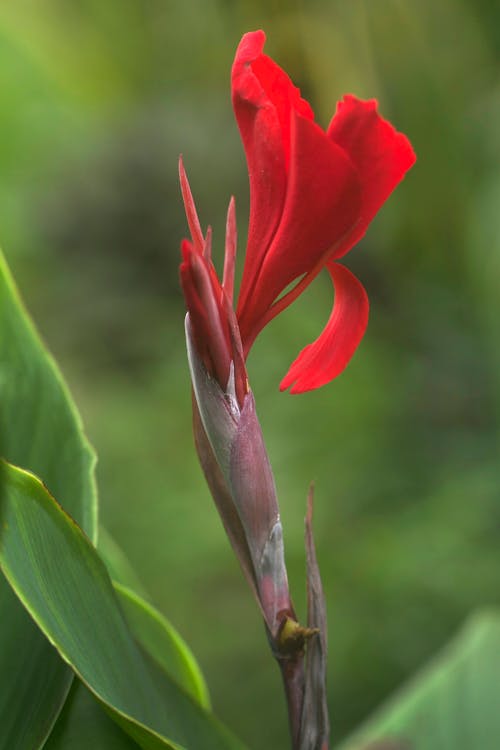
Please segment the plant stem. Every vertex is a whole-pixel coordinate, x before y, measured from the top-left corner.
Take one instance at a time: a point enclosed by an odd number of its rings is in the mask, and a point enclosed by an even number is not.
[[[277,657],[283,680],[287,705],[290,731],[292,742],[292,750],[299,750],[300,737],[304,691],[304,654],[301,652],[289,657]]]

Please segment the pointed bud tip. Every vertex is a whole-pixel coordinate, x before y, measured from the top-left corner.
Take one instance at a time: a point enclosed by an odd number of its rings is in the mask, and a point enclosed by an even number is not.
[[[201,253],[204,239],[189,183],[186,172],[184,167],[182,155],[179,156],[179,178],[182,196],[187,220],[193,243],[197,251]]]

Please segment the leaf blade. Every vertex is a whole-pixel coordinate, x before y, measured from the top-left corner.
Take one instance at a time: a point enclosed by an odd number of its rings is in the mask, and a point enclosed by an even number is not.
[[[91,537],[95,540],[97,529],[97,499],[94,476],[95,456],[82,430],[80,418],[54,361],[44,348],[22,303],[4,258],[0,251],[0,455],[41,475]],[[38,750],[43,744],[66,698],[72,679],[72,673],[63,663],[18,602],[5,579],[0,574],[0,599],[2,616],[0,624],[0,750]],[[19,644],[19,648],[13,649],[12,644]]]
[[[135,638],[160,668],[186,690],[188,694],[204,708],[210,710],[210,700],[207,686],[200,669],[191,650],[170,623],[153,607],[129,588],[115,582],[113,584],[123,610],[126,619]]]
[[[65,705],[48,740],[44,746],[44,750],[98,750],[138,750],[139,745],[135,742],[108,717],[100,705],[79,681],[75,680]]]
[[[162,672],[150,668],[132,638],[119,607],[108,573],[92,544],[75,523],[54,500],[36,477],[19,468],[4,463],[2,477],[4,489],[0,506],[0,566],[16,593],[46,636],[56,647],[78,676],[130,735],[144,748],[188,748],[194,750],[234,750],[243,746]]]
[[[338,746],[338,750],[366,750],[377,742],[383,747],[385,741],[401,748],[425,747],[425,750],[468,750],[473,747],[489,750],[496,750],[500,741],[500,713],[498,709],[498,676],[500,672],[500,611],[491,610],[472,615],[457,636],[426,666],[379,709],[358,731]]]

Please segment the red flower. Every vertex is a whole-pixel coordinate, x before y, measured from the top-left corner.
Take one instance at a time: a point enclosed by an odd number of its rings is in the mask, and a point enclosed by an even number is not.
[[[291,387],[291,394],[307,391],[325,384],[342,372],[361,340],[368,321],[368,299],[363,286],[349,270],[337,262],[362,238],[375,214],[415,161],[415,155],[407,138],[378,115],[376,100],[362,101],[348,94],[337,106],[337,110],[326,132],[315,123],[313,112],[284,71],[262,52],[265,40],[263,31],[245,34],[239,45],[232,70],[232,92],[234,109],[246,153],[250,183],[250,221],[245,263],[236,314],[245,357],[263,327],[294,300],[324,267],[329,272],[335,291],[335,302],[329,321],[320,336],[299,354],[281,384],[281,390]],[[186,281],[193,256],[203,257],[201,231],[189,222],[194,244],[184,243],[184,261],[181,271],[185,295],[200,345],[205,346],[207,311],[197,310]],[[225,296],[232,300],[232,274],[235,254],[231,248],[226,266],[230,265],[230,294]],[[232,346],[226,333],[227,350],[222,368],[227,376]],[[219,315],[223,322],[223,292],[219,283]],[[217,286],[209,259],[206,276]],[[192,203],[186,205],[188,214],[196,215]],[[234,242],[229,232],[227,244],[233,249]],[[283,294],[294,281],[295,287]]]

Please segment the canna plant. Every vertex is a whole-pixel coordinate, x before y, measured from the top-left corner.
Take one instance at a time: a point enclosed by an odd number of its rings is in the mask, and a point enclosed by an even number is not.
[[[314,113],[287,76],[263,51],[265,33],[259,31],[245,34],[238,48],[231,77],[233,105],[247,158],[250,184],[250,222],[238,304],[233,308],[236,237],[235,202],[231,199],[228,211],[222,284],[212,262],[212,232],[203,235],[182,161],[180,165],[180,179],[191,239],[182,241],[181,281],[187,306],[186,337],[194,396],[194,437],[201,465],[228,535],[263,616],[271,648],[282,671],[294,750],[329,748],[329,724],[326,694],[326,612],[311,530],[312,493],[306,521],[308,569],[308,627],[300,626],[290,596],[284,557],[283,535],[274,481],[257,416],[245,364],[251,346],[263,327],[295,300],[324,267],[330,273],[336,294],[330,319],[318,339],[301,351],[279,386],[296,394],[325,385],[344,370],[365,332],[368,319],[368,298],[362,285],[346,267],[337,262],[362,237],[374,215],[416,159],[408,139],[377,113],[377,103],[345,96],[325,133],[314,121]]]
[[[185,327],[193,396],[194,438],[200,462],[225,529],[264,620],[268,640],[283,675],[293,750],[325,750],[331,746],[326,687],[326,611],[312,533],[312,490],[308,499],[305,534],[309,610],[302,626],[289,594],[282,530],[274,481],[246,369],[246,358],[259,332],[295,299],[323,268],[331,275],[335,293],[332,313],[323,333],[297,356],[280,386],[296,394],[325,385],[344,370],[364,334],[368,316],[367,296],[360,282],[338,261],[360,240],[378,209],[415,161],[409,141],[378,114],[376,102],[345,96],[325,133],[314,121],[312,110],[282,70],[263,53],[264,32],[245,34],[238,48],[232,72],[233,105],[248,161],[251,200],[248,238],[238,300],[234,305],[236,238],[235,200],[229,203],[222,282],[213,265],[211,229],[202,232],[182,161],[180,179],[191,239],[182,241],[181,281],[187,308]],[[147,601],[122,552],[98,524],[95,459],[66,386],[23,307],[7,265],[0,254],[0,721],[0,750],[237,750],[245,746],[212,713],[207,686],[191,651],[167,620]],[[460,750],[498,747],[500,720],[495,700],[500,650],[500,617],[491,612],[475,617],[454,644],[413,685],[338,748],[344,750],[421,747],[431,750]]]

